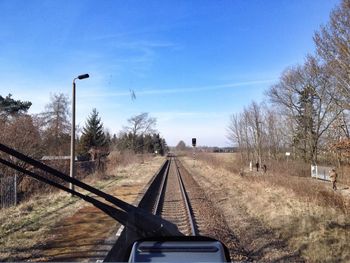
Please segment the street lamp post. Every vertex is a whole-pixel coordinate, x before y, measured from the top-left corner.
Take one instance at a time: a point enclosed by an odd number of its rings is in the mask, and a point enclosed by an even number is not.
[[[70,149],[71,153],[70,160],[70,177],[73,178],[75,177],[75,164],[74,166],[75,158],[75,106],[76,98],[75,100],[76,91],[76,87],[75,80],[79,79],[80,80],[84,79],[89,78],[89,74],[82,74],[84,75],[79,75],[79,76],[73,79],[72,101],[72,117],[71,136],[71,145]],[[74,186],[71,182],[69,185],[69,186],[71,190],[74,190]]]

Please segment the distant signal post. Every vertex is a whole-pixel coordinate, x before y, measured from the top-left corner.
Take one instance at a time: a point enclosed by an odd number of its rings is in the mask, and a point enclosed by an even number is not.
[[[196,140],[196,138],[192,138],[193,153],[193,168],[195,165],[195,158],[196,160],[195,154]]]

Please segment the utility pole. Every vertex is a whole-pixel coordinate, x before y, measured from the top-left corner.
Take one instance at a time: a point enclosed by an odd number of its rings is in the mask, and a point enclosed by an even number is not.
[[[89,78],[89,74],[82,74],[84,75],[79,75],[79,76],[73,79],[72,99],[72,120],[71,133],[71,137],[70,154],[71,152],[70,161],[70,176],[71,178],[75,178],[75,119],[76,99],[76,87],[75,80],[78,79],[80,80],[83,79]],[[74,185],[71,183],[69,183],[69,188],[74,191]]]

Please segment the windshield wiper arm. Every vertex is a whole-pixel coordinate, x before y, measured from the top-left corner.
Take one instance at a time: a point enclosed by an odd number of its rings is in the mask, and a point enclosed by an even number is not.
[[[1,163],[12,168],[43,182],[51,185],[81,198],[86,201],[92,204],[125,226],[138,233],[141,237],[162,236],[179,236],[183,235],[178,229],[176,225],[158,216],[152,214],[140,208],[131,205],[111,195],[105,193],[93,187],[74,178],[72,178],[55,169],[33,159],[2,144],[0,144],[0,150],[22,161],[48,173],[60,178],[65,181],[69,182],[98,196],[103,198],[117,207],[116,208],[89,196],[80,193],[46,178],[42,177],[17,165],[0,158]],[[123,209],[123,211],[117,208]]]

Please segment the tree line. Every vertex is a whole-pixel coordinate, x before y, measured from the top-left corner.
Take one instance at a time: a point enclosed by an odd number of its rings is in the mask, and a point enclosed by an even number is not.
[[[228,138],[241,149],[241,158],[245,160],[255,160],[261,163],[262,159],[278,159],[287,151],[291,152],[293,158],[314,163],[327,160],[331,162],[333,157],[339,162],[350,155],[349,113],[350,107],[350,0],[343,0],[331,13],[329,23],[322,27],[315,33],[313,38],[316,48],[316,53],[307,55],[303,64],[294,65],[285,69],[281,75],[278,82],[271,86],[266,92],[267,101],[261,103],[253,102],[244,108],[242,112],[231,115],[228,127]]]
[[[50,101],[45,107],[44,111],[38,114],[29,114],[28,111],[33,103],[26,101],[16,100],[10,94],[4,97],[0,95],[0,143],[4,144],[21,152],[28,156],[39,160],[43,158],[47,159],[51,158],[57,160],[61,157],[70,155],[70,134],[71,128],[69,102],[68,97],[63,94],[55,94],[51,96]],[[128,124],[118,136],[115,134],[111,135],[109,131],[104,126],[97,109],[93,109],[87,118],[83,127],[77,127],[76,142],[76,155],[79,161],[84,161],[91,160],[96,161],[98,167],[101,163],[100,160],[112,151],[116,150],[122,152],[127,151],[135,154],[154,153],[162,155],[166,153],[167,147],[165,140],[159,134],[156,130],[156,119],[148,116],[148,113],[143,113],[132,117],[128,120]],[[0,182],[2,191],[0,197],[12,196],[11,190],[15,181],[19,189],[26,186],[24,174],[18,173],[4,165],[0,165]],[[26,169],[29,168],[27,164],[0,152],[0,158],[6,160]],[[62,168],[65,162],[59,162],[54,164]],[[17,178],[13,181],[8,181],[9,178]]]
[[[28,101],[15,100],[10,93],[7,97],[0,96],[0,127],[2,131],[0,135],[0,142],[16,149],[34,158],[39,159],[45,156],[66,156],[70,154],[70,133],[71,129],[69,101],[68,97],[63,94],[52,94],[50,101],[45,107],[44,111],[38,114],[27,114],[32,104]],[[87,118],[83,127],[77,127],[76,141],[77,145],[76,156],[81,160],[88,160],[92,158],[94,152],[102,152],[106,154],[112,150],[116,150],[123,151],[127,150],[137,153],[154,153],[163,154],[167,149],[165,139],[160,137],[159,133],[156,130],[156,119],[151,117],[146,113],[139,114],[128,119],[128,124],[118,136],[115,134],[111,135],[109,131],[104,126],[97,109],[93,109]]]

